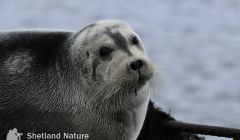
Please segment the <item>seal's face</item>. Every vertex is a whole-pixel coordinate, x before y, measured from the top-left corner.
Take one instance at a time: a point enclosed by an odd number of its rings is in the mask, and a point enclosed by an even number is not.
[[[143,45],[138,35],[125,23],[120,21],[105,20],[97,22],[86,27],[78,33],[75,40],[72,48],[72,52],[74,59],[81,66],[78,71],[81,71],[82,76],[86,82],[85,85],[88,86],[95,85],[94,89],[98,89],[99,90],[104,88],[107,86],[113,89],[107,88],[107,93],[112,95],[121,90],[127,91],[129,95],[130,94],[136,94],[149,80],[153,74],[153,67],[149,60],[147,56]],[[111,95],[106,95],[109,97]]]

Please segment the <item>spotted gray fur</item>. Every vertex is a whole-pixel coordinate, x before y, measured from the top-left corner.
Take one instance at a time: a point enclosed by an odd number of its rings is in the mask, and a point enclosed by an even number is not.
[[[3,134],[7,134],[7,131],[15,127],[22,133],[31,132],[44,132],[57,133],[61,132],[78,133],[88,133],[91,140],[135,140],[140,130],[144,120],[149,98],[149,81],[153,74],[153,67],[144,50],[138,48],[144,45],[140,42],[137,46],[130,43],[131,37],[137,34],[123,21],[105,20],[88,25],[79,32],[41,31],[24,31],[0,32],[0,130],[1,132],[0,139],[6,139]],[[106,59],[101,58],[98,53],[99,49],[103,46],[107,46],[113,49],[112,54]],[[142,60],[144,65],[141,69],[141,75],[130,68],[130,64],[137,60]],[[143,80],[139,81],[140,75]]]

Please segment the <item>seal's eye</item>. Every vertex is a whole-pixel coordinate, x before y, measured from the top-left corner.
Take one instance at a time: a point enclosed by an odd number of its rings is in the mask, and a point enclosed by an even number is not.
[[[99,49],[99,55],[104,58],[108,57],[111,53],[112,53],[113,49],[107,47],[103,47]]]
[[[133,36],[131,42],[132,44],[137,45],[139,44],[139,40],[138,40],[137,36]]]

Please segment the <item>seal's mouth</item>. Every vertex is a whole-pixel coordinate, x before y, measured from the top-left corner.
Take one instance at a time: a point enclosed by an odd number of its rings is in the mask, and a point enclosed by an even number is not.
[[[149,71],[144,71],[140,69],[138,70],[137,71],[136,88],[135,86],[134,91],[134,92],[136,96],[138,95],[138,91],[152,78],[153,74],[153,72]]]
[[[136,96],[138,95],[138,91],[143,87],[150,78],[143,75],[139,74],[137,82],[137,86],[134,88],[134,92]]]
[[[135,87],[134,91],[136,96],[137,96],[137,89]]]
[[[138,73],[138,78],[137,83],[140,87],[141,86],[145,85],[147,81],[149,81],[152,76],[152,74],[144,73],[139,70]]]

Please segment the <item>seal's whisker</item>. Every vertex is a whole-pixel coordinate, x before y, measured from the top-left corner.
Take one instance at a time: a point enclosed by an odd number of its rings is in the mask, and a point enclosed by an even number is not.
[[[150,80],[148,84],[148,87],[151,95],[157,95],[155,94],[159,93],[159,88],[160,90],[162,86],[164,82],[163,82],[164,80],[162,72],[158,71],[156,71],[155,70],[154,75]]]
[[[92,103],[92,101],[96,101],[95,100],[100,98],[101,96],[100,92],[101,93],[103,90],[104,92],[104,89],[111,85],[112,81],[111,79],[110,81],[100,88],[96,90],[96,92],[91,98],[89,101],[89,103]]]
[[[124,85],[125,85],[127,84],[123,82],[125,81],[124,78],[120,78],[122,79],[118,79],[118,84],[115,84],[119,86],[115,88],[117,89],[116,90],[111,92],[107,92],[109,93],[106,97],[105,95],[105,100],[110,98],[114,95],[122,90],[123,90],[123,91],[127,89],[124,89]]]
[[[116,86],[110,89],[107,93],[109,93],[109,94],[105,96],[105,100],[111,98],[114,94],[119,92],[121,89],[121,84],[119,85],[120,84],[116,84],[119,86]]]

